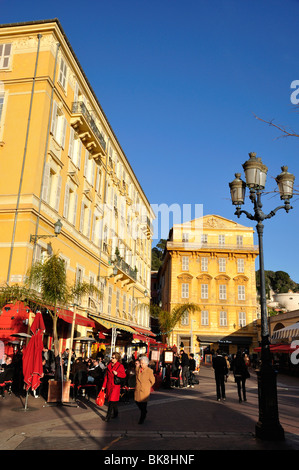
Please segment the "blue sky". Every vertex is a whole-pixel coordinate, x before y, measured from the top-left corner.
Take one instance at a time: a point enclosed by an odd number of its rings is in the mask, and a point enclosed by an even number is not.
[[[265,213],[269,212],[280,204],[279,196],[272,193],[276,185],[274,179],[281,171],[281,166],[286,164],[296,177],[295,186],[298,193],[299,183],[299,137],[279,138],[282,133],[254,118],[254,114],[260,117],[299,131],[299,115],[291,101],[291,83],[299,78],[298,39],[299,0],[114,0],[83,3],[76,0],[43,2],[16,0],[0,0],[1,23],[6,23],[58,18],[104,110],[107,117],[151,204],[203,204],[203,214],[217,214],[248,226],[256,226],[243,215],[237,220],[230,199],[228,183],[234,179],[235,172],[242,172],[242,166],[251,151],[256,152],[268,167],[267,193],[263,199]],[[297,244],[299,196],[292,199],[294,209],[288,214],[281,210],[273,219],[265,221],[265,269],[287,271],[295,281],[299,283],[299,260]],[[244,208],[252,213],[252,205],[248,200]]]

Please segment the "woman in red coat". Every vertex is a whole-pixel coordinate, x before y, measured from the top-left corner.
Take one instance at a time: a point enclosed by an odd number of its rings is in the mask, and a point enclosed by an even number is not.
[[[108,365],[102,388],[102,389],[106,389],[106,397],[108,401],[108,409],[107,414],[105,420],[107,423],[110,419],[118,416],[118,403],[120,395],[120,390],[121,386],[114,383],[114,377],[117,376],[121,378],[126,378],[126,373],[124,367],[120,362],[120,354],[116,352],[112,354],[111,362]]]

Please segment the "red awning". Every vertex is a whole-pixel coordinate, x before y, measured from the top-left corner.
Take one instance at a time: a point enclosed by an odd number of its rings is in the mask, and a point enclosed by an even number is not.
[[[133,334],[133,339],[138,340],[143,342],[147,342],[147,343],[151,341],[151,338],[148,337],[143,335]]]
[[[77,313],[76,316],[75,323],[78,325],[93,328],[95,328],[95,322],[89,318],[84,317],[81,315]],[[73,319],[73,312],[69,310],[61,309],[59,309],[58,314],[59,318],[60,318],[68,323],[72,323]]]
[[[291,345],[289,344],[271,344],[270,347],[270,352],[274,353],[276,352],[285,353],[289,353],[295,350],[297,348],[295,347],[291,347]],[[256,347],[258,348],[254,348],[255,353],[256,352],[260,352],[261,351],[261,347]]]
[[[134,326],[133,328],[139,333],[141,333],[141,334],[155,337],[156,335],[152,332],[149,330],[138,328]]]

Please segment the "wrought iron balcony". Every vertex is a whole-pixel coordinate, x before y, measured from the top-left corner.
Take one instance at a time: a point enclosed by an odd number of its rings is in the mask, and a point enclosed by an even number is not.
[[[131,268],[124,260],[120,258],[115,261],[114,264],[121,272],[132,279],[136,282],[137,280],[137,271]]]

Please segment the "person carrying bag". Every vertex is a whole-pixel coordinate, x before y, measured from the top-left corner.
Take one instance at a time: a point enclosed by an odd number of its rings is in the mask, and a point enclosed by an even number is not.
[[[120,354],[116,352],[112,354],[111,361],[108,365],[102,388],[106,392],[106,396],[108,403],[108,407],[107,414],[105,418],[106,423],[112,418],[116,418],[118,415],[118,403],[120,396],[121,383],[118,379],[126,379],[126,373],[124,367],[120,362]]]

